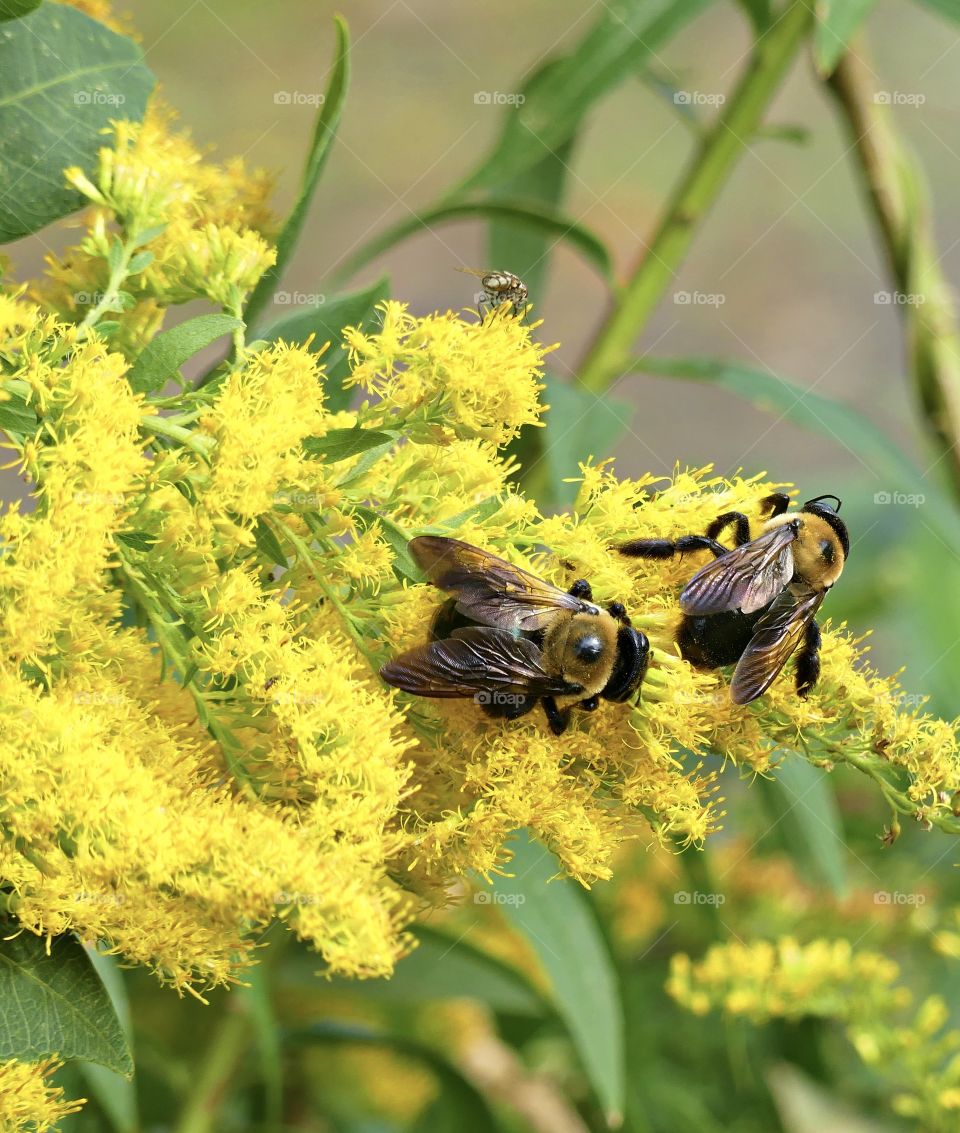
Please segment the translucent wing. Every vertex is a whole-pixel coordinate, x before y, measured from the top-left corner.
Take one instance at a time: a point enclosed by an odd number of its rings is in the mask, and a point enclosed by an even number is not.
[[[598,612],[597,607],[584,602],[492,554],[457,540],[444,537],[422,536],[411,540],[408,548],[433,585],[455,595],[459,612],[475,621],[505,630],[529,632],[544,628],[558,609]]]
[[[780,594],[757,623],[753,637],[737,664],[731,685],[731,699],[738,704],[746,704],[763,694],[779,673],[804,636],[807,625],[815,616],[827,591],[792,587]]]
[[[680,596],[680,606],[686,614],[701,615],[736,610],[746,613],[755,612],[770,602],[790,583],[794,569],[791,545],[796,537],[796,528],[791,523],[774,528],[748,543],[731,551],[707,564],[687,584]]]
[[[423,696],[439,698],[467,697],[479,693],[509,693],[539,697],[574,693],[581,690],[579,686],[549,675],[542,668],[542,653],[530,639],[516,637],[503,630],[484,627],[471,627],[456,631],[452,637],[420,646],[402,654],[381,668],[380,675],[389,685]]]

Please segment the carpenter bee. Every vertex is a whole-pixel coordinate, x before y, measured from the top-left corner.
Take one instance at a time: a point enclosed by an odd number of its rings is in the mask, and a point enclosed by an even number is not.
[[[829,494],[805,502],[797,513],[789,513],[789,496],[776,492],[761,502],[769,515],[756,538],[751,539],[749,521],[743,514],[732,510],[717,517],[702,535],[685,535],[675,540],[637,539],[618,548],[622,554],[660,560],[695,550],[707,549],[716,557],[692,577],[679,596],[683,617],[677,637],[682,656],[697,667],[707,669],[735,663],[730,695],[734,703],[745,704],[764,694],[794,651],[800,646],[795,675],[797,693],[804,698],[819,678],[821,634],[815,617],[826,594],[840,576],[849,552],[849,534],[838,514],[842,501]],[[734,550],[720,544],[716,539],[730,524],[734,526]]]
[[[452,538],[423,536],[411,540],[409,550],[432,584],[454,596],[441,607],[433,623],[430,642],[405,652],[381,668],[380,675],[388,684],[416,695],[437,698],[473,698],[489,716],[515,720],[542,702],[551,731],[560,736],[568,726],[572,705],[591,712],[598,707],[600,698],[623,703],[641,684],[649,663],[649,643],[646,635],[632,627],[623,605],[617,601],[604,609],[593,603],[590,583],[580,579],[565,592],[488,552]]]
[[[483,309],[494,310],[508,302],[512,303],[514,314],[520,314],[526,306],[528,295],[528,288],[517,275],[506,271],[458,268],[459,271],[478,277],[481,281],[484,293],[478,300],[478,311],[482,318],[487,312]]]

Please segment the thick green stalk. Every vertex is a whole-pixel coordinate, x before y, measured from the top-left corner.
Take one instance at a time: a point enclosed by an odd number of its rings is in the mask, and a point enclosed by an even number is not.
[[[888,106],[876,100],[871,77],[862,60],[862,49],[858,46],[856,53],[846,53],[828,82],[852,141],[852,147],[887,256],[896,290],[886,298],[901,309],[907,331],[914,385],[928,431],[944,463],[956,494],[960,497],[960,331],[952,289],[941,268],[941,258],[933,238],[928,199],[920,167],[898,138]]]
[[[208,1045],[174,1133],[207,1133],[220,1127],[218,1113],[226,1091],[252,1041],[252,1030],[249,1017],[244,1011],[227,1010]]]
[[[803,43],[812,19],[812,8],[802,0],[795,0],[756,44],[749,65],[723,111],[704,138],[693,161],[670,204],[650,247],[644,252],[626,285],[621,289],[605,322],[600,328],[579,370],[579,382],[586,388],[599,393],[609,386],[633,351],[634,344],[673,279],[692,242],[697,227],[716,200],[741,152],[754,136],[773,97]]]

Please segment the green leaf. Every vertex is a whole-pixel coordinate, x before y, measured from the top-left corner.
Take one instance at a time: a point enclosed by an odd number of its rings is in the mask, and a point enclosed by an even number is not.
[[[0,941],[0,1059],[35,1060],[58,1053],[64,1060],[79,1059],[95,1062],[123,1075],[131,1075],[134,1067],[129,1046],[107,992],[82,946],[71,936],[63,935],[52,939],[48,956],[44,940],[24,930],[17,935]],[[17,930],[17,926],[9,922],[1,927],[4,937]]]
[[[845,51],[850,40],[877,0],[818,0],[815,7],[817,17],[814,34],[814,57],[819,72],[824,78],[831,74]]]
[[[277,536],[265,519],[259,518],[254,529],[254,537],[257,546],[268,562],[287,567],[288,561],[287,556]]]
[[[157,541],[156,537],[145,532],[131,531],[122,531],[117,533],[116,538],[126,545],[136,550],[143,552],[149,552],[155,546]]]
[[[468,190],[501,186],[527,169],[540,163],[549,153],[556,153],[573,135],[594,104],[625,79],[637,72],[677,31],[708,6],[712,0],[614,0],[603,5],[602,15],[570,53],[555,61],[530,90],[524,102],[509,111],[502,131],[492,150],[458,190],[461,194]]]
[[[335,15],[336,47],[332,72],[316,122],[312,142],[302,176],[298,196],[277,240],[276,249],[277,255],[276,262],[261,278],[246,305],[245,318],[248,325],[254,325],[269,302],[278,281],[293,253],[321,174],[331,149],[343,110],[350,72],[348,27],[342,17]]]
[[[101,1107],[116,1133],[137,1133],[140,1128],[137,1105],[136,1088],[133,1081],[105,1067],[89,1062],[79,1062],[78,1066],[89,1092]],[[129,1003],[124,985],[122,971],[116,957],[88,950],[87,954],[106,988],[115,1012],[129,1041],[132,1035]]]
[[[521,464],[520,482],[542,507],[566,507],[574,502],[579,485],[566,481],[579,477],[579,463],[590,457],[598,460],[610,455],[621,437],[629,430],[635,406],[607,395],[601,396],[547,375],[543,401],[550,407],[545,416],[546,428],[533,427],[525,429],[509,451]]]
[[[931,10],[956,22],[960,22],[960,0],[920,0],[924,5]]]
[[[360,454],[378,446],[389,444],[395,439],[392,434],[376,430],[355,427],[347,429],[332,429],[322,436],[306,437],[302,443],[305,454],[309,457],[318,459],[325,463],[334,463]]]
[[[748,16],[755,32],[759,34],[764,33],[769,26],[771,17],[770,0],[739,0],[740,5]]]
[[[466,940],[420,925],[411,930],[419,943],[411,953],[399,961],[391,979],[357,981],[334,977],[330,986],[348,991],[351,996],[393,1004],[420,1004],[426,1001],[467,997],[482,1002],[493,1011],[504,1014],[536,1018],[553,1013],[553,1008],[520,972],[471,944]],[[288,956],[278,974],[282,984],[292,988],[316,986],[318,963],[317,954],[302,946]]]
[[[270,342],[281,340],[291,343],[303,344],[313,336],[311,347],[318,354],[328,341],[331,348],[323,354],[326,371],[324,390],[327,408],[336,411],[348,408],[352,391],[344,388],[343,382],[349,371],[347,353],[342,344],[342,330],[348,326],[356,326],[368,331],[377,317],[376,306],[389,297],[389,279],[384,276],[366,288],[329,297],[323,305],[296,309],[282,319],[255,333],[255,337]]]
[[[527,286],[531,300],[537,307],[541,304],[552,251],[559,240],[544,229],[520,219],[491,219],[488,238],[488,264],[493,268],[510,270],[519,276]],[[544,209],[558,215],[566,186],[566,174],[571,162],[574,141],[572,137],[558,147],[557,151],[545,154],[540,161],[506,181],[496,196],[497,200],[521,199],[537,203]],[[613,269],[608,265],[607,280]],[[609,252],[604,249],[609,264]]]
[[[337,278],[346,278],[391,247],[424,228],[431,228],[439,223],[466,217],[494,218],[519,222],[527,229],[540,232],[556,241],[565,240],[584,255],[608,282],[612,282],[612,266],[608,250],[599,238],[571,218],[558,214],[536,201],[498,199],[491,201],[463,201],[442,204],[422,210],[389,228],[364,246],[344,263],[337,274]]]
[[[376,522],[380,524],[384,538],[395,555],[394,569],[404,578],[413,582],[423,582],[423,575],[407,548],[411,537],[390,519],[363,505],[354,505],[352,511],[361,518],[367,527]]]
[[[83,206],[85,199],[65,183],[64,168],[77,165],[90,174],[104,141],[103,130],[118,116],[134,121],[141,119],[155,79],[143,63],[141,49],[131,40],[117,34],[73,8],[47,2],[29,14],[6,25],[0,35],[0,244],[29,234]]]
[[[759,779],[758,784],[771,820],[770,832],[781,841],[808,882],[820,888],[826,888],[840,900],[848,890],[844,833],[842,821],[829,774],[809,763],[799,755],[790,754],[773,769],[773,779]]]
[[[414,1039],[370,1030],[365,1027],[329,1022],[289,1032],[286,1037],[290,1044],[305,1044],[320,1043],[338,1046],[351,1045],[382,1047],[422,1063],[437,1077],[442,1095],[428,1108],[426,1116],[413,1126],[417,1133],[498,1133],[499,1125],[486,1099],[458,1069],[431,1047]]]
[[[623,1012],[615,967],[583,889],[568,879],[553,880],[561,869],[555,857],[521,830],[509,844],[514,854],[510,867],[515,876],[498,878],[494,887],[497,903],[512,924],[525,938],[551,980],[555,1005],[611,1126],[619,1123],[625,1105],[625,1044]]]
[[[16,439],[22,439],[35,433],[38,425],[38,419],[32,407],[19,395],[11,394],[8,400],[0,401],[0,429]]]
[[[0,0],[0,22],[15,19],[19,19],[38,7],[41,0]]]
[[[218,339],[243,326],[243,321],[218,312],[192,318],[155,336],[138,357],[128,374],[129,384],[135,393],[150,393],[162,389],[167,382],[177,376],[182,365],[200,351]]]

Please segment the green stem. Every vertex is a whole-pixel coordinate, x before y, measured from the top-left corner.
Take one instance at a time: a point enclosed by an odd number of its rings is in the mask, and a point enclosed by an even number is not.
[[[174,1133],[207,1133],[218,1126],[216,1118],[225,1091],[249,1045],[251,1034],[249,1017],[243,1012],[230,1010],[223,1019],[214,1035],[196,1075]]]
[[[148,430],[155,435],[164,436],[176,441],[204,458],[208,458],[213,444],[213,438],[205,436],[173,422],[171,418],[154,415],[146,415],[141,420],[142,427]]]
[[[920,806],[904,792],[897,789],[889,780],[883,769],[892,765],[878,757],[848,750],[839,744],[826,743],[822,745],[834,763],[846,763],[872,778],[878,785],[885,799],[893,811],[918,819],[923,819],[947,833],[960,834],[960,817],[944,813],[938,809],[928,809]]]
[[[955,493],[960,497],[960,331],[952,289],[940,266],[940,258],[932,233],[928,196],[921,168],[898,138],[888,107],[876,101],[871,76],[863,60],[862,47],[844,55],[828,83],[851,138],[852,147],[886,253],[896,288],[895,293],[907,330],[914,383],[928,431],[946,464]]]
[[[111,269],[106,289],[97,304],[87,312],[79,327],[79,336],[81,341],[85,339],[89,331],[94,329],[104,314],[110,311],[115,311],[121,289],[129,273],[130,263],[137,249],[139,242],[138,234],[130,232],[122,243],[120,256],[115,266]]]
[[[769,30],[757,41],[750,63],[723,111],[704,138],[689,169],[677,189],[651,245],[641,257],[630,278],[614,300],[612,309],[595,337],[579,370],[579,383],[598,394],[611,384],[675,275],[692,242],[697,227],[720,194],[737,159],[756,132],[771,101],[806,36],[812,17],[812,7],[802,0],[794,0]]]

